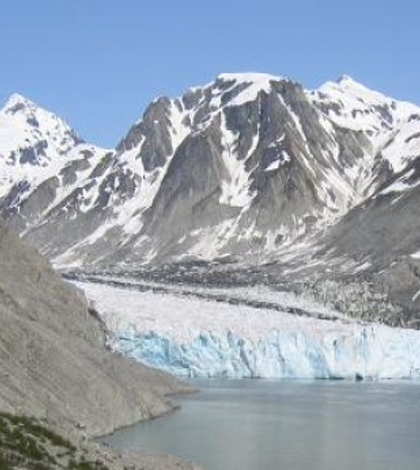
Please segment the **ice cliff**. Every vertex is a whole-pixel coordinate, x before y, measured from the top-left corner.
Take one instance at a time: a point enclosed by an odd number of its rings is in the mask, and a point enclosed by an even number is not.
[[[364,326],[354,330],[351,334],[340,333],[334,334],[327,334],[320,339],[298,330],[290,331],[276,330],[256,341],[239,337],[229,331],[223,334],[202,330],[191,343],[180,343],[154,332],[143,333],[127,330],[116,331],[111,342],[113,348],[137,360],[162,369],[179,376],[190,377],[268,378],[372,378],[376,379],[397,378],[420,378],[420,334],[415,331],[394,329],[378,326]]]

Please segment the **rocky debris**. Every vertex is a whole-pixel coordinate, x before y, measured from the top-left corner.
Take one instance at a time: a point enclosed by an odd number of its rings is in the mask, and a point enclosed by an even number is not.
[[[369,321],[383,323],[392,326],[405,326],[401,319],[403,308],[395,303],[391,302],[388,295],[384,292],[379,291],[373,283],[366,280],[351,278],[353,279],[339,281],[330,279],[307,280],[299,285],[298,290],[307,298],[323,304],[335,310],[351,317],[365,321]]]
[[[309,267],[291,276],[287,273],[290,266],[274,263],[257,266],[239,266],[235,263],[194,261],[152,266],[125,272],[121,270],[114,272],[93,271],[89,272],[67,271],[63,275],[71,280],[105,283],[110,285],[124,287],[128,285],[139,290],[160,293],[177,292],[181,295],[277,311],[285,311],[285,307],[271,302],[240,298],[235,293],[235,288],[265,286],[275,291],[292,293],[298,298],[312,301],[352,318],[367,322],[378,322],[397,327],[420,329],[420,318],[417,306],[420,288],[419,283],[420,263],[412,259],[408,262],[395,264],[389,269],[378,274],[365,272],[357,275],[350,275],[338,272],[333,273],[325,271],[326,265],[315,272]],[[287,312],[302,316],[315,316],[303,310],[292,308]],[[198,288],[208,287],[208,291],[202,292]],[[320,312],[317,318],[326,319]],[[224,294],[219,293],[217,289],[224,289]],[[334,316],[329,316],[328,320],[335,320]]]

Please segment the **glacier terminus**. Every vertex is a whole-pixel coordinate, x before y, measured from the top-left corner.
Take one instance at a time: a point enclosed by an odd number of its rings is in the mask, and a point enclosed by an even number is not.
[[[78,282],[78,286],[93,300],[109,331],[108,343],[111,348],[131,358],[181,377],[322,379],[409,379],[420,378],[420,331],[392,327],[352,320],[319,304],[308,302],[286,293],[264,290],[231,291],[224,301],[211,299],[207,290],[201,289],[199,298],[178,290],[162,293],[153,292],[153,288],[137,290],[135,284],[119,287],[100,283]],[[246,306],[246,298],[268,300],[279,308],[275,310]],[[287,313],[292,307],[301,313]],[[219,294],[226,294],[226,290],[220,290]]]

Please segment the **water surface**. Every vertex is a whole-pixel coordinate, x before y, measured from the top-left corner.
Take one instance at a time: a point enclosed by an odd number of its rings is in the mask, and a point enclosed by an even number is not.
[[[361,382],[325,381],[220,380],[210,379],[193,381],[201,393],[179,400],[182,409],[168,416],[121,430],[103,440],[110,445],[150,453],[171,453],[201,464],[208,470],[418,470],[420,466],[420,384],[413,382]]]

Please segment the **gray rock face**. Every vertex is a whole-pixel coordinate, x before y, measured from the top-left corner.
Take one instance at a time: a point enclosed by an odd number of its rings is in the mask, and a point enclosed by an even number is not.
[[[142,144],[140,151],[134,158],[141,159],[145,170],[150,172],[164,165],[168,156],[173,153],[172,142],[170,131],[171,123],[170,119],[171,101],[167,98],[160,98],[147,109],[142,120],[137,124],[131,128],[127,135],[117,147],[117,152],[122,153],[134,149]]]
[[[133,423],[138,420],[159,415],[170,410],[173,405],[163,396],[169,393],[188,391],[187,387],[167,375],[127,361],[106,350],[103,328],[93,311],[87,307],[83,294],[68,284],[59,279],[48,263],[41,258],[33,249],[18,240],[16,236],[0,225],[0,267],[2,274],[0,282],[0,409],[32,415],[46,420],[52,425],[70,432],[78,428],[88,435],[95,435],[109,432],[117,427]]]

